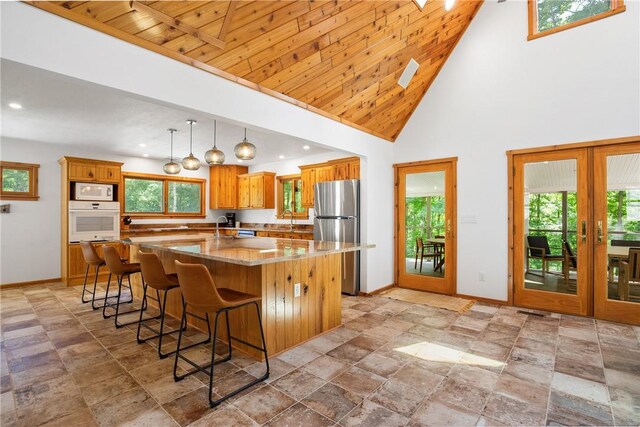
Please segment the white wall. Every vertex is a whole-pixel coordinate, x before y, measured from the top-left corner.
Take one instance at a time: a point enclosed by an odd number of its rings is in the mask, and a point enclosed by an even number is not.
[[[392,283],[393,217],[393,177],[390,159],[393,155],[393,145],[380,139],[272,97],[90,29],[22,3],[2,2],[0,6],[1,14],[1,55],[7,59],[126,91],[146,97],[211,114],[239,124],[245,124],[294,136],[336,149],[350,151],[366,159],[361,169],[363,218],[363,240],[377,245],[375,249],[368,250],[363,258],[363,291],[371,291]]]
[[[60,277],[61,205],[61,167],[57,161],[64,156],[70,156],[123,162],[122,171],[162,174],[163,161],[142,158],[115,156],[109,153],[84,150],[75,146],[55,145],[0,137],[0,160],[40,164],[39,173],[39,201],[1,201],[10,204],[12,213],[0,215],[0,280],[2,284],[54,278]],[[180,176],[185,176],[208,179],[209,167],[204,167],[197,171],[183,171]],[[153,222],[181,222],[185,220],[152,220],[134,220],[134,223]],[[208,217],[200,220],[194,219],[187,222],[212,221],[212,211],[208,211]]]
[[[507,300],[507,167],[506,150],[635,135],[640,134],[640,2],[627,1],[627,12],[532,41],[527,41],[527,6],[525,1],[510,1],[503,3],[486,1],[394,145],[395,163],[458,156],[458,216],[475,215],[478,223],[458,223],[458,293]],[[479,282],[479,271],[486,271],[486,282]]]

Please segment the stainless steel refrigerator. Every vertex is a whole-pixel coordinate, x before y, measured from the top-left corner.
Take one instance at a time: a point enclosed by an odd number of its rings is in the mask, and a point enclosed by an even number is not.
[[[341,180],[316,183],[314,189],[315,203],[314,240],[340,242],[347,242],[360,243],[360,180]],[[360,289],[360,251],[343,253],[342,284],[342,292],[347,294],[354,295],[358,294]]]

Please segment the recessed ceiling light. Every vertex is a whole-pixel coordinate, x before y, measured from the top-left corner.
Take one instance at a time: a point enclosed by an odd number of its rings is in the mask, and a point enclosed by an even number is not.
[[[18,110],[23,108],[21,104],[14,102],[12,102],[8,104],[10,108]]]
[[[147,153],[141,155],[146,158],[147,157],[149,157],[149,154],[145,154]]]
[[[452,9],[455,4],[456,0],[445,0],[445,10],[448,11]]]
[[[411,58],[408,63],[398,81],[398,84],[405,89],[406,89],[409,84],[411,80],[414,76],[419,66],[419,64],[415,59]]]
[[[286,157],[283,155],[279,155],[279,159],[283,159]]]
[[[144,143],[140,143],[139,146],[144,148],[145,146],[146,148],[146,144]]]
[[[418,5],[421,8],[419,9],[423,9],[427,1],[428,0],[415,0]]]
[[[310,150],[310,146],[308,145],[304,145],[303,148],[305,150]]]

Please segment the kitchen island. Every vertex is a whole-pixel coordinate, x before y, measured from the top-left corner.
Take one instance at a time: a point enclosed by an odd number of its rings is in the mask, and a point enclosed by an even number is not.
[[[224,236],[218,239],[208,234],[186,235],[142,237],[131,237],[121,242],[131,246],[130,254],[131,262],[137,262],[137,254],[139,250],[158,254],[167,273],[175,272],[174,261],[203,264],[209,269],[217,286],[262,296],[261,315],[269,354],[274,355],[339,326],[341,321],[342,253],[370,248],[374,245],[272,238]],[[257,345],[261,344],[255,310],[246,307],[230,313],[229,323],[232,335]],[[167,304],[167,314],[180,319],[182,309],[179,292],[170,292]],[[134,295],[140,299],[142,295],[142,284],[139,275],[133,275],[132,280]],[[206,323],[197,319],[188,317],[188,324],[206,332]],[[261,357],[260,353],[245,345],[237,344],[238,348],[256,357]],[[221,339],[226,340],[226,327],[223,323],[219,328]]]

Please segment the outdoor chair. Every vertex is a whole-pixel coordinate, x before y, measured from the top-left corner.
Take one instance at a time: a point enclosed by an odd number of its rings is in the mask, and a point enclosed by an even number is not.
[[[414,269],[417,269],[418,258],[420,258],[420,267],[419,271],[422,272],[424,258],[433,258],[434,269],[437,264],[441,255],[441,253],[437,251],[434,245],[429,244],[425,245],[422,238],[418,237],[416,240],[416,249]]]
[[[526,272],[529,273],[529,269],[530,259],[540,259],[542,262],[542,275],[543,277],[548,270],[548,262],[559,262],[563,263],[563,272],[564,270],[564,266],[565,258],[564,254],[552,254],[549,246],[547,236],[527,236],[527,249]]]
[[[629,248],[629,256],[627,261],[621,260],[619,263],[619,289],[618,291],[620,299],[624,301],[640,301],[640,296],[631,294],[630,290],[630,286],[640,287],[640,248]]]

